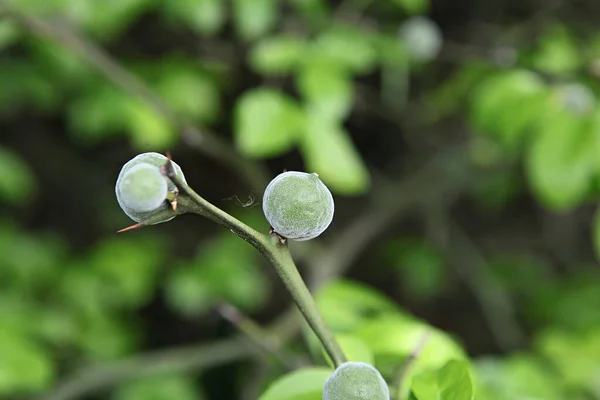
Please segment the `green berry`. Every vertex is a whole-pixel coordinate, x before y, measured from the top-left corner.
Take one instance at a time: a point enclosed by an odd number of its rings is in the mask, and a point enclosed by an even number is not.
[[[150,152],[140,154],[129,161],[124,165],[117,179],[115,190],[117,199],[121,208],[133,221],[140,222],[146,220],[158,212],[168,208],[169,204],[166,200],[168,192],[174,192],[176,188],[175,184],[160,172],[160,167],[166,164],[168,158],[158,153]],[[185,178],[179,166],[173,162],[176,173],[185,183]],[[159,222],[165,222],[175,217],[174,212],[171,216],[167,217]]]
[[[165,202],[167,195],[167,181],[161,172],[159,167],[149,164],[137,164],[126,171],[121,177],[117,190],[117,196],[119,201],[125,208],[139,212],[148,212],[157,209]]]
[[[263,212],[274,231],[282,237],[299,241],[303,241],[315,238],[325,231],[332,221],[334,213],[334,201],[331,193],[316,174],[292,171],[288,171],[279,175],[272,180],[265,190],[263,198]]]
[[[385,381],[377,369],[368,364],[360,362],[346,362],[339,366],[328,378],[325,383],[323,395],[323,400],[389,400],[390,396],[389,389]]]

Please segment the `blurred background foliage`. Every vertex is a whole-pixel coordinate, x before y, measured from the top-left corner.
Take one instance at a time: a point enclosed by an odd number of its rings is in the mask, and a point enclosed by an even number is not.
[[[317,400],[329,369],[319,345],[290,309],[290,298],[257,252],[244,242],[204,220],[188,217],[118,237],[114,232],[130,223],[117,206],[113,186],[120,167],[137,152],[171,150],[193,188],[208,199],[264,233],[269,229],[260,210],[260,196],[269,179],[285,169],[316,171],[336,195],[336,216],[330,230],[313,242],[291,244],[292,251],[327,320],[352,359],[374,363],[390,381],[422,341],[425,330],[431,332],[398,391],[421,400],[438,399],[428,388],[473,378],[477,400],[536,399],[600,400],[600,214],[595,213],[600,187],[600,35],[597,28],[600,4],[594,1],[373,0],[1,0],[0,5],[0,390],[1,398],[154,400],[181,399]]]

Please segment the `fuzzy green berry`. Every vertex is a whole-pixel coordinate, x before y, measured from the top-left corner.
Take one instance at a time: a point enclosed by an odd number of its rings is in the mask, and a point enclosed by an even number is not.
[[[162,174],[160,168],[167,163],[168,158],[158,153],[150,152],[140,154],[126,163],[120,171],[115,187],[116,197],[121,208],[133,221],[140,222],[146,220],[161,211],[168,208],[167,196],[169,192],[173,192],[177,189],[172,181]],[[177,175],[186,181],[180,168],[177,164],[173,163]],[[175,217],[175,213],[158,222],[165,222]]]
[[[360,362],[346,362],[339,366],[328,378],[325,383],[323,395],[323,400],[389,400],[390,396],[389,389],[385,381],[377,369],[368,364]]]
[[[331,193],[316,174],[293,171],[288,171],[277,176],[268,184],[263,197],[263,212],[274,231],[282,237],[299,241],[303,241],[315,238],[325,231],[332,221],[334,213],[334,201]]]
[[[118,186],[118,198],[126,208],[140,212],[148,212],[160,207],[167,197],[167,181],[161,172],[159,167],[149,164],[137,164],[124,173]]]

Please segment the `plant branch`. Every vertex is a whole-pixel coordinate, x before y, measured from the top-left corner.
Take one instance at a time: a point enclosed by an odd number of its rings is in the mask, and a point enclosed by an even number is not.
[[[291,256],[287,245],[281,244],[277,238],[260,233],[224,211],[213,205],[199,195],[176,174],[172,163],[169,159],[164,166],[164,173],[178,188],[180,194],[178,200],[187,210],[201,215],[225,227],[254,246],[267,260],[271,264],[290,293],[296,305],[313,331],[319,339],[336,366],[344,362],[345,358],[342,351],[333,334],[322,317],[311,294],[298,271]]]
[[[293,355],[286,351],[280,338],[261,326],[241,312],[231,304],[224,303],[217,306],[217,311],[222,317],[233,325],[242,333],[254,344],[275,358],[290,370],[294,370],[306,364]]]
[[[268,180],[268,175],[260,165],[239,155],[228,143],[215,134],[206,129],[199,129],[176,113],[169,105],[142,80],[122,66],[100,47],[80,34],[74,32],[63,25],[52,24],[41,19],[23,12],[16,7],[8,4],[5,0],[0,0],[0,12],[11,18],[33,35],[43,39],[54,41],[79,56],[108,79],[125,91],[145,102],[158,114],[162,116],[179,129],[185,142],[205,155],[222,162],[237,172],[253,187],[262,187]]]
[[[413,351],[404,362],[398,369],[394,375],[394,379],[391,385],[390,391],[393,395],[394,399],[398,397],[404,383],[408,374],[414,363],[424,349],[431,336],[431,331],[427,330],[423,335],[421,339]]]
[[[458,225],[454,224],[449,233],[448,253],[449,258],[455,269],[469,287],[478,301],[495,341],[503,351],[512,351],[524,343],[525,336],[515,317],[515,309],[511,299],[502,286],[491,274],[487,260],[472,240]]]
[[[70,400],[79,399],[127,380],[147,376],[173,372],[186,373],[200,370],[204,368],[213,367],[258,354],[260,350],[247,345],[246,338],[240,337],[211,343],[174,349],[139,355],[107,365],[96,366],[84,369],[70,377],[47,394],[37,397],[37,400]]]

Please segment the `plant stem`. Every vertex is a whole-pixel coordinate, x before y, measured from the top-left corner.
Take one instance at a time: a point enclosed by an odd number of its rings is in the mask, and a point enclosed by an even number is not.
[[[299,310],[322,344],[324,348],[336,367],[346,361],[345,357],[333,334],[324,321],[311,294],[297,269],[286,244],[282,244],[276,237],[268,236],[257,231],[212,204],[199,195],[175,174],[172,162],[168,161],[164,167],[164,173],[180,190],[178,201],[179,205],[188,212],[199,214],[229,229],[238,236],[254,246],[267,260],[273,267],[283,282]]]

